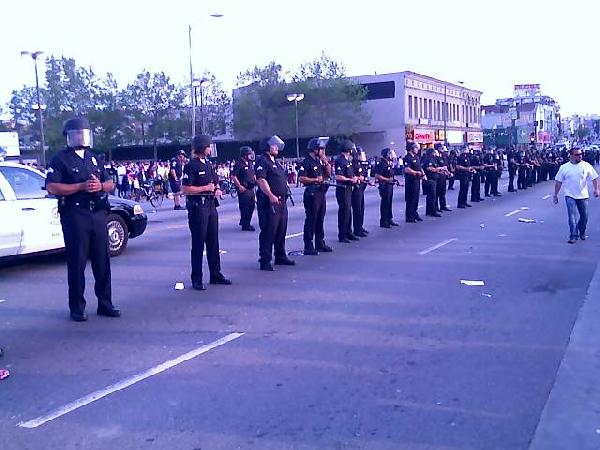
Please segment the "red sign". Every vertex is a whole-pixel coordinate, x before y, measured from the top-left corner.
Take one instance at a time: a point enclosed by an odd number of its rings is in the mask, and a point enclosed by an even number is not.
[[[414,130],[414,141],[417,143],[421,143],[425,144],[428,143],[432,143],[434,140],[434,134],[432,130]]]

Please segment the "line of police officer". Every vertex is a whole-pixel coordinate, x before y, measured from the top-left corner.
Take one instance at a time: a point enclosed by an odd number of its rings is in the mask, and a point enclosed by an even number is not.
[[[53,158],[48,170],[47,191],[57,196],[67,256],[70,314],[73,321],[87,321],[84,296],[85,282],[84,274],[87,260],[91,260],[98,303],[97,313],[102,316],[119,317],[121,313],[112,304],[110,263],[106,225],[108,209],[107,194],[113,187],[109,176],[90,150],[93,138],[89,122],[84,117],[66,120],[63,130],[67,146]],[[343,141],[333,170],[325,154],[327,139],[316,138],[309,141],[308,154],[300,166],[299,177],[305,189],[304,255],[316,255],[320,252],[331,252],[332,248],[325,243],[324,222],[326,211],[326,192],[331,185],[335,186],[338,206],[338,241],[345,244],[368,235],[364,227],[364,191],[368,184],[366,154],[350,140]],[[273,271],[273,264],[292,266],[296,263],[289,258],[285,248],[288,216],[287,201],[291,196],[286,171],[277,159],[285,143],[275,135],[260,141],[261,155],[253,165],[254,153],[250,147],[242,147],[239,160],[231,175],[239,194],[240,224],[245,231],[255,231],[250,222],[256,205],[260,229],[259,242],[259,270]],[[467,201],[469,183],[472,177],[471,201],[482,201],[480,194],[481,175],[485,176],[485,195],[499,195],[497,179],[502,169],[502,155],[491,151],[482,156],[476,151],[470,154],[467,148],[458,156],[439,145],[419,156],[419,145],[408,141],[404,167],[406,210],[406,222],[413,223],[422,220],[417,211],[421,184],[427,197],[426,214],[440,218],[440,211],[449,211],[445,198],[447,182],[457,178],[460,183],[458,208],[470,207]],[[187,198],[188,223],[191,235],[191,280],[193,289],[203,290],[202,259],[205,247],[210,276],[209,284],[230,285],[231,281],[222,274],[220,261],[218,201],[221,196],[218,178],[210,161],[212,138],[207,135],[199,135],[192,138],[192,158],[181,170],[182,189]],[[561,154],[531,152],[523,154],[508,153],[511,192],[514,175],[519,173],[518,188],[526,188],[528,184],[554,177],[560,163]],[[387,228],[397,226],[392,213],[393,187],[400,184],[395,175],[395,152],[387,147],[381,151],[381,160],[374,170],[380,193],[380,227]],[[335,175],[335,183],[329,182],[332,171]]]

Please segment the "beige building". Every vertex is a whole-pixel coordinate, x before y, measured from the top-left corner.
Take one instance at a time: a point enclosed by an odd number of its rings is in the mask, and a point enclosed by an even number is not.
[[[404,155],[406,139],[411,139],[422,145],[438,143],[447,143],[450,147],[468,145],[476,147],[483,144],[483,134],[481,128],[481,108],[480,101],[481,91],[470,89],[462,85],[447,82],[408,71],[397,73],[351,77],[366,87],[368,92],[365,108],[371,117],[370,123],[356,132],[355,139],[365,150],[368,155],[378,154],[380,150],[386,147],[392,148],[400,155]]]

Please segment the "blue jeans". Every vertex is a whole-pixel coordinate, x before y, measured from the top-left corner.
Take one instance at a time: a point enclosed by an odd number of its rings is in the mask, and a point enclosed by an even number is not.
[[[570,239],[576,239],[580,236],[585,234],[588,216],[587,209],[588,199],[575,199],[565,195],[570,231]],[[576,209],[579,214],[579,221],[577,221]]]

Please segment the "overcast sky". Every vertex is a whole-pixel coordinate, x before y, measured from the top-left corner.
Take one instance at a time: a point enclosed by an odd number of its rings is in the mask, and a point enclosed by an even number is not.
[[[0,105],[9,101],[11,90],[35,83],[32,58],[21,58],[20,50],[41,50],[56,56],[73,57],[79,65],[91,66],[98,74],[112,71],[122,88],[142,69],[167,72],[175,82],[189,82],[188,24],[193,23],[194,71],[210,70],[230,89],[239,72],[273,60],[292,70],[304,62],[318,57],[323,51],[346,66],[349,76],[410,70],[452,82],[464,81],[466,86],[483,91],[482,104],[493,103],[497,97],[511,97],[513,84],[540,83],[544,94],[554,97],[562,107],[562,115],[600,113],[600,26],[600,0],[430,0],[426,1],[384,0],[355,1],[341,0],[223,0],[115,1],[22,0],[4,2],[0,19]],[[225,15],[219,19],[207,18],[214,11]]]

